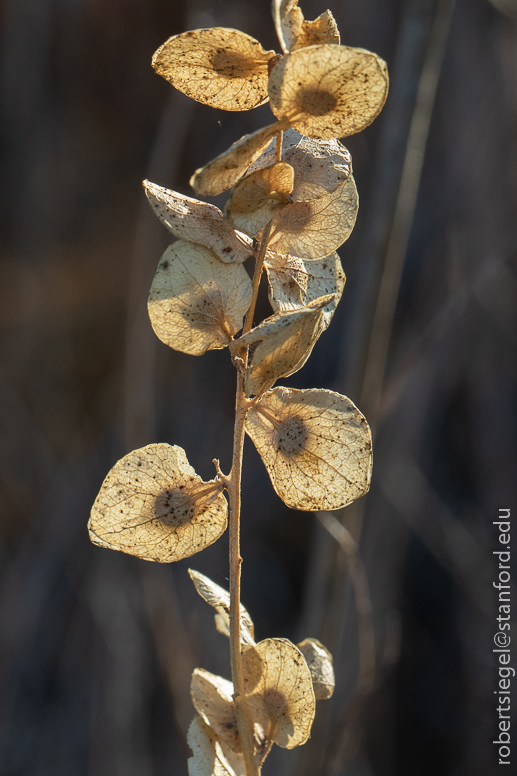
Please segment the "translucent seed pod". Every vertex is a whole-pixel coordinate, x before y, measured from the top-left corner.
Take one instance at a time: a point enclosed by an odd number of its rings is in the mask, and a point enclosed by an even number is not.
[[[367,492],[370,484],[372,461],[370,429],[364,417],[349,399],[332,391],[319,389],[301,390],[278,387],[265,394],[255,406],[249,410],[246,420],[246,431],[254,443],[269,473],[274,489],[288,507],[305,511],[334,510],[346,506]]]
[[[204,482],[190,465],[182,448],[165,444],[152,444],[134,451],[117,462],[105,479],[93,506],[88,526],[91,541],[99,546],[122,551],[146,560],[170,562],[191,556],[216,541],[226,529],[228,508],[221,483],[217,481]]]
[[[226,111],[240,111],[252,109],[268,101],[268,61],[275,56],[275,51],[265,51],[257,40],[240,31],[227,28],[216,27],[189,31],[172,37],[157,50],[152,59],[153,68],[177,89],[198,102]]]

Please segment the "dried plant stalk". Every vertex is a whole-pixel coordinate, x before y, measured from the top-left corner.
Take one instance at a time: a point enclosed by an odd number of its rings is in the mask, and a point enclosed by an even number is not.
[[[215,458],[216,479],[204,483],[189,465],[183,449],[159,443],[131,452],[114,465],[102,486],[91,513],[89,528],[93,543],[150,560],[168,562],[192,555],[217,539],[229,523],[229,592],[194,570],[189,572],[199,594],[215,609],[216,628],[229,637],[232,681],[198,668],[192,674],[191,695],[196,714],[187,737],[193,754],[188,763],[190,776],[258,776],[273,743],[291,749],[308,741],[317,699],[331,697],[334,679],[331,654],[313,637],[297,645],[274,637],[255,644],[252,618],[240,602],[241,566],[240,545],[241,489],[244,435],[249,433],[268,471],[273,487],[288,506],[303,510],[339,509],[368,492],[371,473],[371,438],[366,420],[349,399],[331,391],[273,388],[276,382],[301,368],[330,322],[343,291],[345,276],[336,250],[350,236],[359,206],[349,151],[336,138],[362,129],[374,119],[384,103],[388,82],[385,63],[372,52],[341,46],[336,24],[329,10],[307,22],[296,0],[273,0],[273,17],[284,56],[263,49],[259,42],[235,29],[219,28],[195,30],[171,37],[153,56],[153,68],[177,88],[201,103],[229,111],[250,109],[269,100],[277,121],[244,137],[192,175],[191,184],[199,196],[212,196],[233,188],[222,211],[213,205],[145,181],[145,191],[153,210],[177,240],[162,256],[150,291],[148,309],[154,332],[169,347],[195,356],[228,346],[237,372],[232,468],[226,476]],[[263,267],[267,274],[272,314],[254,326],[255,311]],[[252,282],[243,264],[251,254],[256,259]]]

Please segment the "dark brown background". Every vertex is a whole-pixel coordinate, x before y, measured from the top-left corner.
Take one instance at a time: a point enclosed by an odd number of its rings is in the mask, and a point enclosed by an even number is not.
[[[187,774],[185,732],[193,713],[188,695],[189,673],[195,665],[229,676],[227,642],[212,628],[212,614],[194,591],[186,572],[189,564],[226,586],[226,538],[187,562],[165,568],[91,546],[85,530],[89,509],[108,468],[129,449],[159,440],[181,445],[202,477],[213,477],[212,457],[229,469],[235,374],[225,351],[194,358],[170,351],[154,337],[144,310],[149,284],[169,236],[148,208],[139,182],[145,177],[188,194],[190,173],[242,135],[271,121],[268,106],[240,115],[203,108],[176,92],[149,67],[153,51],[169,36],[193,27],[234,26],[277,49],[268,3],[203,0],[4,0],[0,7],[3,32],[0,308],[0,371],[1,771],[6,776],[157,776]],[[346,44],[374,50],[387,60],[392,78],[390,96],[381,117],[365,132],[348,140],[362,204],[355,231],[340,251],[348,280],[340,308],[305,368],[286,383],[298,387],[325,387],[347,393],[377,426],[373,486],[363,504],[344,513],[345,524],[356,533],[364,510],[360,547],[371,590],[378,663],[375,689],[362,712],[343,732],[340,720],[353,695],[357,669],[357,625],[347,567],[330,537],[311,514],[287,510],[276,497],[251,443],[244,450],[243,600],[255,619],[258,638],[318,636],[334,650],[338,685],[334,700],[320,705],[312,739],[303,751],[271,754],[266,775],[485,776],[496,771],[495,665],[491,651],[495,622],[494,563],[496,510],[515,505],[516,421],[515,327],[517,223],[517,22],[513,0],[442,0],[349,0],[330,3]],[[363,380],[372,320],[391,233],[391,267],[404,266],[400,284],[386,300],[397,299],[385,380],[374,353],[368,364],[376,377],[369,398]],[[418,102],[417,119],[430,130],[426,148],[409,133],[423,67],[427,79],[439,78],[435,104]],[[411,206],[411,184],[400,176],[408,149],[425,157],[415,208]],[[302,5],[308,19],[327,7],[313,0]],[[382,388],[378,414],[373,400]]]

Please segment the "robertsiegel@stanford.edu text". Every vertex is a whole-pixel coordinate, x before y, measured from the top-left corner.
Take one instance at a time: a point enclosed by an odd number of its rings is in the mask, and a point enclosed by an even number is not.
[[[497,582],[493,582],[493,586],[498,590],[498,599],[497,630],[494,636],[495,647],[493,651],[498,657],[498,689],[494,691],[497,697],[498,728],[499,732],[498,738],[492,742],[498,746],[499,765],[510,765],[510,741],[511,680],[515,675],[515,669],[510,666],[511,658],[510,645],[511,641],[510,632],[510,617],[511,613],[510,590],[510,509],[499,509],[499,517],[494,523],[499,529],[498,541],[505,549],[494,550],[494,554],[498,559],[498,573]]]

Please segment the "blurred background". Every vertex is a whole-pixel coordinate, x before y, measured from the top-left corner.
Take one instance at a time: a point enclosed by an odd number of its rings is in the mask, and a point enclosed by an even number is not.
[[[186,572],[189,565],[227,586],[227,538],[190,559],[165,567],[92,546],[85,531],[89,510],[106,473],[126,451],[157,441],[180,445],[202,478],[213,477],[212,457],[230,469],[235,374],[226,351],[214,351],[199,359],[171,351],[153,335],[145,310],[148,288],[169,235],[149,209],[140,184],[144,178],[190,195],[190,174],[241,136],[271,121],[268,105],[237,115],[200,106],[177,92],[150,69],[151,55],[170,35],[205,26],[233,26],[278,49],[267,0],[3,0],[0,7],[3,40],[0,307],[0,772],[6,776],[159,776],[187,774],[186,730],[193,714],[189,693],[189,674],[196,665],[229,677],[228,643],[213,627],[212,611],[196,594]],[[298,751],[273,751],[263,771],[272,776],[448,776],[485,776],[496,772],[496,666],[492,652],[496,610],[494,550],[498,509],[515,507],[516,456],[517,4],[508,0],[330,0],[344,43],[373,50],[388,61],[392,90],[382,114],[364,133],[348,138],[361,203],[356,229],[340,251],[348,282],[337,313],[304,369],[284,382],[289,386],[329,388],[347,394],[367,415],[375,434],[373,484],[368,497],[333,518],[288,510],[279,500],[251,443],[246,442],[243,491],[243,601],[254,618],[257,637],[318,638],[334,653],[337,683],[334,699],[319,703],[311,741]],[[305,18],[314,19],[328,4],[303,0]],[[264,297],[258,314],[270,314]]]

